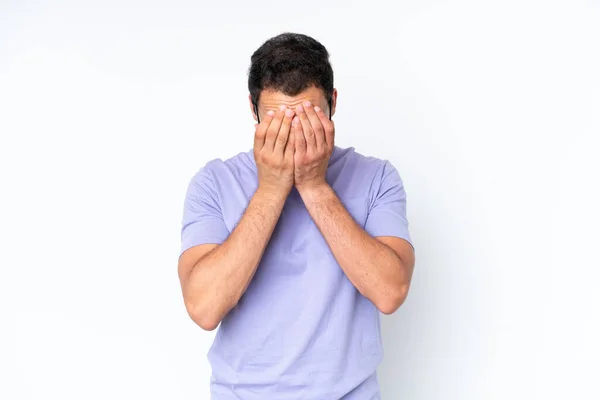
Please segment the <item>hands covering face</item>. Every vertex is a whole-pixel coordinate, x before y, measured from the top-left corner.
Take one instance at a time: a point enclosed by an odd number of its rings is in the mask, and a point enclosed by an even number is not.
[[[294,167],[294,182],[299,191],[306,187],[311,187],[326,184],[326,173],[329,161],[334,145],[334,124],[318,106],[314,106],[308,101],[301,105],[296,106],[296,115],[293,120],[292,127],[295,138]]]
[[[256,127],[254,153],[259,175],[259,186],[264,186],[272,190],[289,193],[293,184],[300,191],[322,185],[326,185],[326,173],[329,161],[334,145],[334,134],[335,130],[333,122],[329,120],[321,108],[308,101],[292,110],[282,106],[278,112],[269,111],[264,119]]]

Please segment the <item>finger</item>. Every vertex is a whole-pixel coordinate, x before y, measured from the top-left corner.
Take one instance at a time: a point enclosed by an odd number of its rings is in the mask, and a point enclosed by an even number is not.
[[[276,113],[267,130],[264,148],[272,151],[274,150],[275,142],[279,132],[283,118],[286,107],[282,105]]]
[[[316,106],[315,105],[314,109],[323,126],[324,130],[325,144],[329,149],[332,149],[334,145],[334,141],[335,129],[333,121],[331,121],[320,107]]]
[[[305,155],[307,150],[307,146],[302,126],[300,120],[300,119],[297,115],[293,120],[292,124],[292,128],[295,139],[295,155],[301,156]]]
[[[295,150],[296,135],[294,129],[290,128],[289,136],[287,142],[285,149],[285,153],[284,158],[285,156],[286,163],[293,163]]]
[[[322,149],[325,145],[325,135],[324,128],[321,121],[316,113],[312,104],[309,100],[304,103],[304,109],[312,128],[314,135],[317,150],[318,149]]]
[[[306,149],[307,152],[317,149],[314,132],[307,115],[302,105],[298,105],[296,108],[296,113],[299,117],[300,122],[303,133]]]
[[[260,124],[255,124],[254,148],[259,150],[263,148],[265,141],[266,133],[269,126],[275,114],[273,111],[268,111],[263,119]]]
[[[278,154],[283,154],[289,137],[292,121],[294,115],[294,111],[290,109],[287,109],[284,114],[284,117],[282,121],[281,125],[275,144],[274,148],[274,152]]]

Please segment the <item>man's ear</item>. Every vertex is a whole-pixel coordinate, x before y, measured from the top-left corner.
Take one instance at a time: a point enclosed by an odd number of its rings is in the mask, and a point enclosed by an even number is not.
[[[332,95],[331,108],[331,116],[333,116],[335,114],[337,102],[337,96],[338,94],[337,89],[334,88]]]
[[[255,121],[258,121],[258,118],[255,112],[254,105],[252,101],[252,98],[250,94],[248,97],[251,112]]]

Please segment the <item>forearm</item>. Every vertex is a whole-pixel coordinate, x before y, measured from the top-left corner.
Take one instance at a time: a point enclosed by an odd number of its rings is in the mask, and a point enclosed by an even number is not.
[[[230,235],[221,245],[203,257],[194,267],[191,272],[186,289],[188,297],[193,304],[194,314],[208,322],[207,326],[216,326],[229,311],[236,305],[248,286],[253,277],[282,211],[286,196],[273,193],[259,188],[255,193],[239,222]]]
[[[302,191],[301,196],[312,218],[327,242],[335,258],[348,278],[361,294],[373,302],[382,312],[389,313],[396,309],[400,299],[406,296],[410,279],[402,261],[392,249],[371,236],[359,226],[343,205],[331,187],[327,185]]]

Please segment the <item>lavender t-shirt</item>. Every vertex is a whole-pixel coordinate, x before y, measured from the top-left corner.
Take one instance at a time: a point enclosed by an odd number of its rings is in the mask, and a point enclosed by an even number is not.
[[[211,392],[213,400],[248,400],[327,399],[362,400],[381,399],[375,370],[383,357],[380,329],[380,315],[376,307],[358,292],[345,275],[308,212],[297,192],[294,188],[288,197],[279,220],[254,277],[238,304],[223,318],[208,356],[212,367]],[[192,246],[208,243],[223,243],[240,219],[258,185],[255,160],[251,149],[224,161],[218,159],[210,161],[196,173],[189,183],[185,199],[181,233],[181,253]],[[336,146],[329,163],[327,180],[349,212],[361,227],[372,236],[397,236],[411,242],[406,215],[406,195],[401,178],[390,162],[359,154],[352,148],[343,149]]]

